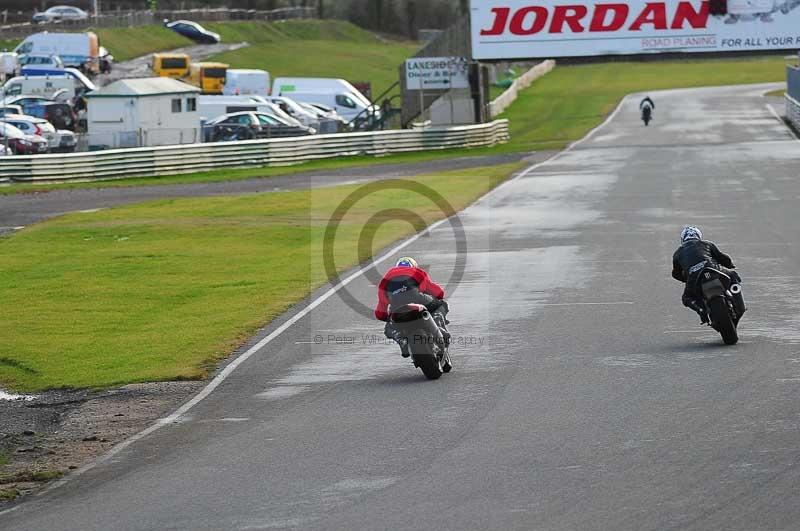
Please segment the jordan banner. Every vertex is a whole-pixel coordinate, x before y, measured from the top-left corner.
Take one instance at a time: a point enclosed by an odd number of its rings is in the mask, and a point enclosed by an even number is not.
[[[509,59],[617,55],[675,52],[722,52],[789,49],[800,49],[800,0],[667,0],[661,1],[629,0],[625,2],[576,0],[471,0],[471,28],[474,59]]]

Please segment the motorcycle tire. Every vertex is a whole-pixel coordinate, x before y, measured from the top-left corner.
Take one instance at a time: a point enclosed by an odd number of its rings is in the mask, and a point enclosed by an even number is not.
[[[716,297],[709,302],[710,316],[716,328],[720,333],[725,344],[732,345],[738,343],[738,334],[727,306],[727,302],[721,297]]]
[[[644,123],[646,127],[647,125],[648,127],[650,119],[646,119],[648,118],[644,119]]]
[[[444,372],[443,369],[441,360],[436,355],[427,355],[421,356],[416,360],[415,360],[421,370],[427,379],[432,380],[440,378]]]

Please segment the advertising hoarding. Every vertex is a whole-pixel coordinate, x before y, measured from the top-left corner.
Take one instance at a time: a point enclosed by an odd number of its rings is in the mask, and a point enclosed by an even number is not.
[[[604,0],[471,0],[471,29],[474,59],[548,58],[681,52],[692,53],[800,49],[800,0],[664,0],[658,1],[636,0],[623,1]]]

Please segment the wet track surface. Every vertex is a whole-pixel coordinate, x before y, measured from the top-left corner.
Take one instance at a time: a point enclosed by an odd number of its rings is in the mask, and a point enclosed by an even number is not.
[[[458,263],[464,266],[464,277],[451,295],[454,371],[437,382],[426,382],[391,345],[370,342],[382,329],[335,297],[329,298],[242,364],[214,392],[185,415],[61,487],[31,499],[0,519],[1,529],[385,529],[708,530],[795,529],[800,518],[800,416],[797,408],[800,385],[798,274],[800,144],[762,103],[760,87],[655,92],[655,121],[646,129],[638,119],[637,97],[629,97],[610,121],[584,142],[495,191],[459,215],[467,237],[467,254],[456,253],[451,227],[445,223],[401,252],[420,258],[436,278],[447,278]],[[733,257],[742,275],[749,310],[740,324],[741,343],[729,348],[680,303],[681,285],[670,278],[671,257],[683,224],[696,224]],[[347,287],[360,300],[374,301],[374,286],[362,276]]]

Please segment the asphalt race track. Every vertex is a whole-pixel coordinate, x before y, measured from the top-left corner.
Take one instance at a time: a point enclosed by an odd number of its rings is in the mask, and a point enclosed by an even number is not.
[[[398,253],[419,257],[436,278],[447,278],[459,263],[465,274],[451,296],[454,371],[435,382],[426,381],[391,344],[369,344],[369,333],[380,337],[381,327],[350,308],[338,295],[331,296],[245,361],[206,398],[177,420],[128,446],[108,460],[0,517],[2,530],[332,529],[551,530],[796,530],[800,519],[800,331],[798,273],[800,258],[800,144],[764,105],[763,86],[654,92],[655,120],[646,129],[638,118],[638,97],[628,97],[610,121],[585,141],[495,191],[459,215],[467,237],[467,254],[456,253],[452,228],[445,222]],[[741,342],[731,348],[680,304],[681,285],[670,278],[671,256],[683,224],[697,224],[739,265],[749,309],[740,325]],[[371,305],[375,290],[362,275],[346,288]]]

